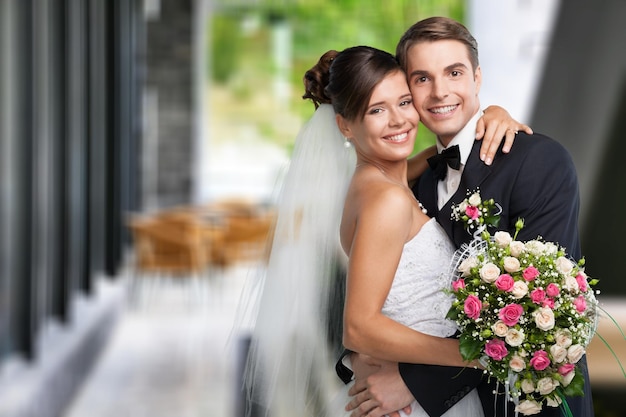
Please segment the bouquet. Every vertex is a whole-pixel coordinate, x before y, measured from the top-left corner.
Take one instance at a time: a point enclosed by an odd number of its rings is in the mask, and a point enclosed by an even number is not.
[[[584,379],[576,366],[596,330],[596,313],[597,303],[592,288],[598,281],[588,277],[584,270],[584,259],[572,261],[561,247],[540,238],[526,242],[516,241],[517,234],[524,226],[523,220],[517,220],[514,237],[504,231],[497,231],[492,237],[486,227],[498,225],[500,207],[492,200],[482,201],[479,190],[470,193],[464,201],[453,208],[453,219],[464,222],[467,231],[474,232],[474,240],[456,253],[458,258],[454,263],[452,290],[455,298],[447,316],[456,322],[460,330],[460,352],[465,361],[479,360],[489,375],[505,385],[507,398],[516,404],[515,410],[524,415],[537,414],[544,406],[563,407],[567,415],[571,415],[564,397],[583,395]]]

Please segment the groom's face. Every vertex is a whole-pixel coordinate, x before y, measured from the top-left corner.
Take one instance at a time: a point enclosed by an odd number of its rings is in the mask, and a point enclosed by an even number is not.
[[[459,41],[451,40],[420,42],[409,48],[407,56],[407,75],[414,104],[424,125],[436,134],[445,147],[467,123],[480,108],[478,95],[481,83],[481,72],[479,67],[474,71],[465,45]]]

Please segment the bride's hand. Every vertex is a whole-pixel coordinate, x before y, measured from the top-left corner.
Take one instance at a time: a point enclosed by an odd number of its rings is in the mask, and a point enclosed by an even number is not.
[[[387,364],[391,364],[391,362],[386,361],[374,358],[370,356],[354,352],[349,355],[350,357],[351,365],[356,379],[364,379],[380,370],[381,367]]]
[[[476,139],[483,139],[480,151],[480,158],[488,165],[490,165],[503,139],[505,140],[502,150],[505,154],[509,152],[514,141],[518,131],[523,131],[528,134],[534,133],[529,126],[519,122],[512,118],[508,112],[503,108],[498,106],[489,106],[484,110],[484,114],[478,121],[476,128]]]

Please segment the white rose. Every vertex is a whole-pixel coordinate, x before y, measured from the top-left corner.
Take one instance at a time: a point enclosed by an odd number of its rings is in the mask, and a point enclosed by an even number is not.
[[[558,381],[549,377],[545,377],[540,379],[537,383],[537,392],[538,392],[542,395],[546,395],[551,393],[552,392],[560,385]]]
[[[569,329],[559,329],[555,334],[555,340],[556,344],[563,347],[564,348],[568,348],[572,343],[572,335]]]
[[[540,241],[536,240],[532,240],[525,243],[525,250],[536,256],[540,256],[543,253],[544,249],[544,243]]]
[[[524,359],[517,355],[513,355],[513,356],[509,362],[509,367],[515,372],[521,372],[525,369],[526,365]]]
[[[461,202],[458,207],[460,213],[463,214],[466,212],[466,209],[468,206],[467,202],[465,200]]]
[[[478,206],[482,202],[480,194],[478,192],[474,192],[468,199],[468,203],[473,206]]]
[[[483,281],[489,283],[493,283],[500,275],[500,270],[495,264],[491,263],[486,263],[481,267],[480,271],[480,275]]]
[[[520,262],[517,258],[508,256],[504,258],[503,263],[504,268],[507,272],[512,273],[516,272],[520,270]]]
[[[512,328],[510,329],[509,329],[506,335],[505,340],[508,345],[514,347],[520,346],[523,342],[525,339],[525,335],[523,331],[524,330],[519,330]]]
[[[558,246],[552,242],[545,242],[544,247],[545,253],[548,255],[553,255],[557,253],[558,251]]]
[[[509,328],[503,321],[499,320],[497,322],[492,325],[492,329],[495,335],[499,337],[504,337],[507,335]]]
[[[515,281],[512,291],[512,294],[514,298],[519,299],[525,297],[529,290],[527,283],[523,281]]]
[[[568,352],[567,349],[557,344],[550,346],[550,353],[555,363],[561,363],[565,361]]]
[[[549,330],[553,328],[555,324],[555,319],[553,311],[549,308],[545,307],[541,307],[536,310],[533,314],[537,327],[545,331]]]
[[[535,391],[535,387],[532,380],[528,379],[524,379],[521,383],[521,388],[523,392],[527,394],[532,393]]]
[[[512,241],[512,237],[511,236],[508,232],[504,231],[496,231],[494,235],[494,239],[496,243],[498,246],[503,248],[509,246]]]
[[[519,257],[524,251],[525,250],[525,246],[523,242],[517,241],[512,241],[509,246],[510,251],[511,255],[515,257]]]
[[[567,357],[570,363],[577,363],[582,357],[585,353],[585,349],[582,345],[578,344],[574,344],[569,347]]]
[[[578,283],[575,278],[576,277],[568,276],[565,279],[565,281],[564,288],[571,293],[575,294],[579,292],[580,289]]]
[[[477,258],[472,256],[467,258],[462,261],[458,268],[458,272],[460,272],[464,278],[470,275],[471,271],[471,269],[477,266],[478,266],[478,262]]]
[[[573,262],[566,258],[562,256],[558,258],[557,258],[555,262],[555,265],[558,272],[566,276],[570,274],[571,274],[572,271],[574,266]]]
[[[559,407],[562,401],[560,397],[557,395],[554,396],[546,397],[546,402],[548,406],[556,408],[557,407]]]
[[[538,414],[541,410],[541,405],[537,402],[533,400],[524,400],[515,407],[515,411],[523,414],[524,415],[529,415]]]
[[[570,384],[574,377],[576,373],[575,370],[573,370],[564,376],[563,377],[562,385],[565,387],[566,387]]]

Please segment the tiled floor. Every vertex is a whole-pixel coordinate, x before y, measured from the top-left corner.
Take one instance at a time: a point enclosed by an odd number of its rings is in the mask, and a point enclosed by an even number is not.
[[[189,417],[234,416],[238,339],[233,333],[234,320],[242,289],[247,281],[255,277],[256,265],[241,265],[213,275],[199,285],[188,286],[181,282],[170,281],[140,288],[140,297],[135,305],[130,305],[122,315],[108,345],[86,383],[64,417]]]

